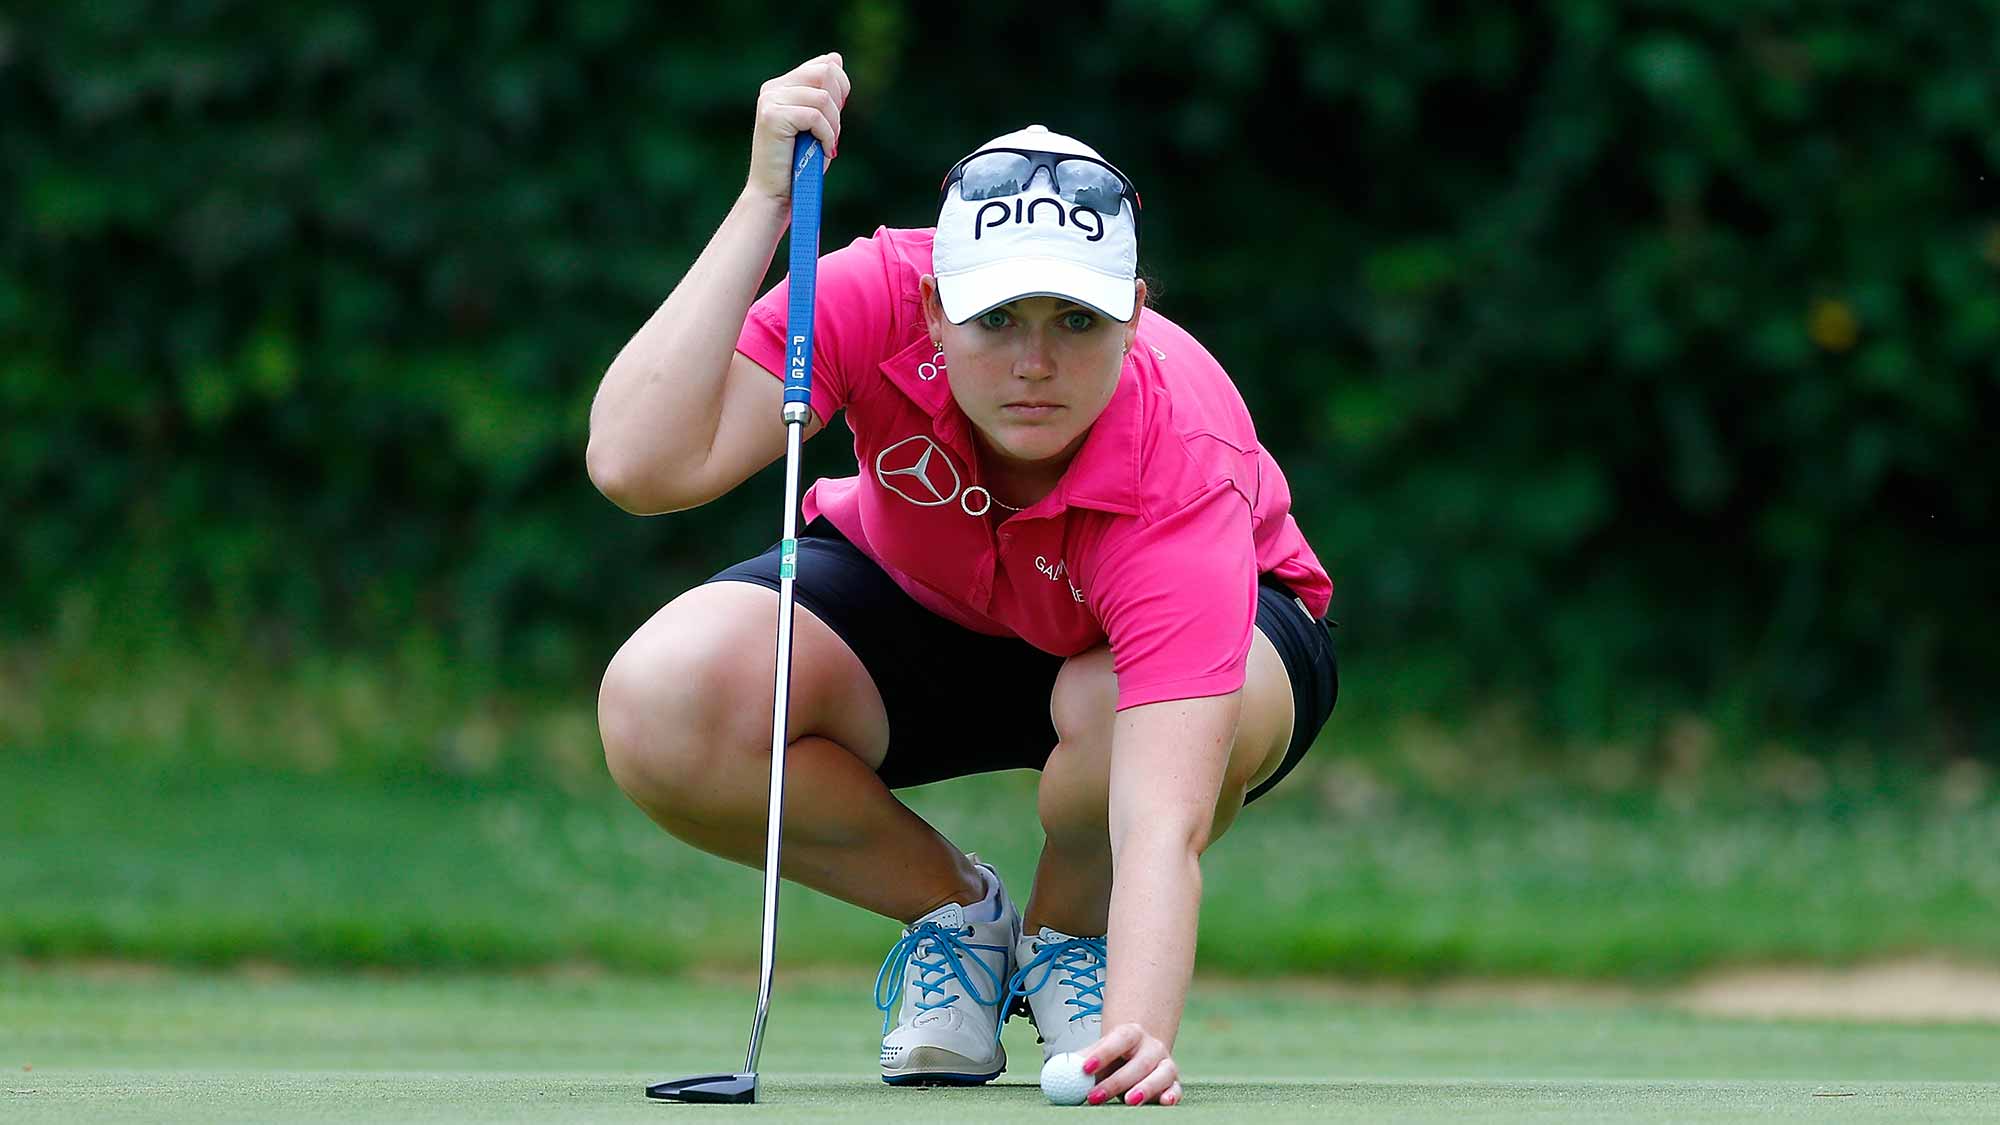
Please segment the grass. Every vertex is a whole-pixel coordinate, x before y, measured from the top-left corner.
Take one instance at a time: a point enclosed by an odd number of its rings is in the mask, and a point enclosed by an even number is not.
[[[576,960],[636,972],[694,966],[755,967],[760,874],[701,854],[662,834],[601,776],[565,786],[526,778],[315,774],[223,763],[117,766],[80,756],[15,752],[0,758],[0,791],[10,795],[0,841],[0,953],[42,958],[114,957],[203,966],[262,960],[312,966],[524,966]],[[2000,958],[2000,805],[1945,810],[1910,800],[1767,807],[1548,794],[1488,805],[1408,799],[1345,812],[1321,799],[1323,770],[1254,808],[1206,857],[1202,968],[1235,974],[1302,973],[1411,978],[1463,974],[1667,978],[1720,964],[1779,961],[1841,962],[1919,950]],[[949,782],[908,792],[909,802],[961,845],[993,860],[1023,895],[1040,845],[1029,773]],[[786,964],[872,965],[895,937],[893,923],[788,885],[782,943]]]
[[[99,642],[90,614],[75,613],[38,644],[0,642],[0,958],[117,957],[196,966],[267,960],[305,966],[512,967],[579,961],[627,971],[755,964],[760,874],[699,854],[662,833],[617,793],[603,767],[587,684],[527,686],[456,666],[421,636],[386,654],[303,652],[249,660],[243,643],[168,637],[126,649]],[[1669,717],[1655,739],[1554,752],[1503,709],[1450,729],[1418,717],[1384,718],[1395,688],[1350,668],[1344,703],[1312,757],[1208,853],[1201,960],[1206,972],[1429,978],[1468,974],[1669,980],[1711,966],[1770,961],[1845,962],[1923,951],[2000,960],[2000,794],[1990,768],[1969,758],[1925,771],[1845,746],[1811,757],[1779,743],[1733,754],[1734,739],[1692,716]],[[925,786],[902,796],[961,846],[993,860],[1023,896],[1039,849],[1031,773],[1013,773]],[[893,940],[894,925],[797,888],[786,891],[785,963],[872,964]]]
[[[0,968],[0,1118],[10,1121],[656,1121],[678,1110],[647,1103],[639,1093],[645,1081],[738,1066],[755,990],[749,981],[610,975],[112,973]],[[1177,1055],[1189,1093],[1175,1120],[1537,1120],[1727,1121],[1760,1119],[1970,1120],[1988,1117],[2000,1098],[1991,1063],[2000,1053],[2000,1027],[1788,1023],[1712,1020],[1644,1006],[1521,1007],[1492,1004],[1400,1004],[1338,1000],[1296,984],[1202,984],[1192,994]],[[988,1121],[1039,1120],[1051,1112],[1034,1085],[1040,1052],[1024,1022],[1008,1026],[1009,1073],[991,1087],[961,1091],[890,1090],[873,1077],[879,1024],[862,972],[781,975],[760,1068],[765,1097],[755,1110],[715,1110],[772,1120],[929,1120],[968,1113]]]
[[[753,1003],[760,876],[672,841],[625,801],[602,771],[585,692],[531,694],[451,674],[431,655],[262,667],[156,655],[113,662],[85,647],[47,657],[0,651],[0,1121],[661,1120],[639,1092],[646,1080],[736,1067]],[[1728,963],[1847,962],[1916,951],[2000,960],[2000,809],[1987,768],[1964,762],[1934,775],[1776,748],[1732,761],[1697,722],[1678,720],[1659,746],[1612,745],[1586,756],[1536,760],[1503,720],[1449,732],[1425,724],[1357,728],[1349,711],[1302,771],[1246,816],[1207,856],[1200,968],[1178,1050],[1190,1098],[1176,1113],[1220,1120],[1547,1120],[1986,1119],[1999,1099],[2000,1026],[1725,1021],[1670,1009],[1662,989],[1536,1006],[1365,998],[1276,973],[1404,981],[1464,975],[1607,978],[1659,983]],[[1006,1036],[1015,1067],[1000,1084],[972,1091],[896,1091],[873,1078],[880,1019],[865,997],[895,924],[794,887],[786,888],[778,996],[763,1061],[765,1104],[742,1112],[774,1120],[1041,1119],[1032,1033],[1018,1021]],[[906,792],[910,805],[1025,890],[1039,848],[1031,774],[966,779]]]

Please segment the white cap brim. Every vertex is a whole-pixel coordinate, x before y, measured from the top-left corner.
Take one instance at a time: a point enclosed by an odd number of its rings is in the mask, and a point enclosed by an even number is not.
[[[1128,322],[1135,313],[1136,297],[1134,278],[1101,272],[1069,259],[1046,257],[1012,257],[958,272],[938,274],[938,290],[945,317],[955,324],[963,324],[998,306],[1027,297],[1046,296],[1076,301],[1118,322]]]

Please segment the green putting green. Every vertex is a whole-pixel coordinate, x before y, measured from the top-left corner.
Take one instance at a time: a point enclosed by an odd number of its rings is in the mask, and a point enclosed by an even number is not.
[[[756,1108],[649,1104],[640,1092],[647,1081],[739,1066],[754,998],[754,981],[729,979],[566,976],[201,974],[131,969],[33,969],[0,967],[0,1119],[8,1122],[225,1121],[651,1121],[687,1114],[736,1114],[768,1121],[927,1120],[963,1114],[999,1122],[1073,1111],[1046,1106],[1035,1083],[1040,1056],[1029,1027],[1017,1019],[1006,1032],[1012,1067],[999,1083],[973,1090],[891,1090],[873,1075],[880,1018],[869,1003],[867,972],[781,975],[761,1067],[765,1098]],[[2000,1026],[1769,1022],[1705,1019],[1647,1005],[1574,1002],[1558,1005],[1357,1001],[1312,986],[1201,982],[1193,995],[1177,1056],[1187,1076],[1187,1103],[1166,1113],[1222,1120],[1548,1120],[1991,1119],[2000,1109]]]

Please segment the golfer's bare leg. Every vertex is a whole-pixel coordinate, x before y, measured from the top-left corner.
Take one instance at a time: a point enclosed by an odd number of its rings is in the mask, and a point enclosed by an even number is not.
[[[1050,705],[1059,743],[1042,772],[1037,803],[1046,841],[1024,917],[1025,932],[1033,933],[1045,925],[1074,936],[1106,934],[1113,872],[1109,832],[1109,773],[1112,731],[1117,690],[1109,649],[1101,647],[1068,659],[1058,676]],[[1241,716],[1209,838],[1211,845],[1233,822],[1247,793],[1278,769],[1289,744],[1294,717],[1290,682],[1278,652],[1261,630],[1253,630]]]
[[[761,870],[766,853],[778,592],[754,584],[724,581],[695,587],[662,609],[624,645],[608,667],[599,695],[599,721],[610,772],[631,799],[669,833],[705,851]],[[824,623],[799,606],[794,626],[781,875],[810,888],[906,923],[949,901],[974,902],[984,893],[980,877],[961,851],[895,797],[874,772],[887,752],[888,724],[879,692],[856,656]]]

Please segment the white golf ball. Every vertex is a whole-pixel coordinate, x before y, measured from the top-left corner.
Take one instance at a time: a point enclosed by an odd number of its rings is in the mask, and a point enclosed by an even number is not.
[[[1049,1101],[1056,1105],[1083,1105],[1096,1080],[1082,1071],[1083,1056],[1076,1053],[1059,1053],[1048,1059],[1041,1071],[1041,1086]]]

